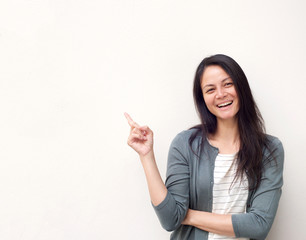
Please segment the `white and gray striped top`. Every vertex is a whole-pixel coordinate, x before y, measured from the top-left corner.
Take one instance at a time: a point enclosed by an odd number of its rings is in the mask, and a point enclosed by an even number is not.
[[[215,163],[214,175],[213,198],[213,205],[212,212],[219,214],[229,214],[244,213],[246,209],[246,204],[248,196],[248,181],[246,175],[241,179],[239,178],[233,182],[235,174],[237,167],[235,159],[235,154],[218,154]],[[212,233],[209,233],[208,240],[219,239],[228,240],[237,238],[224,236]],[[247,240],[246,238],[238,238],[240,239]]]

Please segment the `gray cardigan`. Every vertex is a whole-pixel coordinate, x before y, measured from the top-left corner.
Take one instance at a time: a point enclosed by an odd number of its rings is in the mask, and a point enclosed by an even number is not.
[[[191,150],[188,141],[191,134],[196,130],[186,130],[177,135],[171,144],[168,157],[166,184],[168,191],[165,199],[158,206],[153,206],[162,226],[168,231],[174,231],[171,235],[171,239],[186,239],[204,240],[208,238],[208,232],[199,229],[192,226],[180,225],[185,217],[188,208],[196,210],[212,212],[212,196],[214,180],[214,163],[218,153],[218,149],[210,145],[206,138],[204,141],[204,147],[199,159]],[[274,152],[274,156],[277,160],[268,161],[269,151],[263,148],[264,156],[264,170],[260,187],[255,191],[249,191],[246,213],[236,214],[232,214],[232,221],[234,230],[236,237],[243,237],[253,239],[265,239],[273,223],[281,194],[281,188],[283,184],[282,172],[283,172],[284,151],[281,142],[275,137],[267,135],[269,141],[270,147]],[[197,136],[192,146],[194,150],[198,147],[203,137]]]

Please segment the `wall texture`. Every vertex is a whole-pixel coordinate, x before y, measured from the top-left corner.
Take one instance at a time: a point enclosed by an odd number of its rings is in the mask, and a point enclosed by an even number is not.
[[[305,1],[299,0],[246,1],[242,0],[225,1],[181,0],[115,0],[2,0],[0,4],[0,113],[0,238],[7,240],[42,240],[155,239],[169,239],[169,234],[162,229],[151,206],[143,172],[136,155],[126,144],[129,128],[123,115],[125,110],[141,124],[147,124],[154,130],[156,155],[161,174],[165,176],[166,160],[169,144],[177,133],[198,123],[192,100],[192,81],[195,69],[202,58],[215,53],[228,54],[238,61],[246,73],[258,104],[266,121],[267,132],[280,138],[283,142],[286,154],[283,194],[275,223],[268,238],[272,240],[305,239],[306,190],[305,185],[305,136],[306,46],[306,34]]]

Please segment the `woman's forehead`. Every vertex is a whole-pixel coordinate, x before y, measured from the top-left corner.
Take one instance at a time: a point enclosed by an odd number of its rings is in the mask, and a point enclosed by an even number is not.
[[[230,78],[230,77],[220,66],[216,65],[211,65],[213,66],[208,66],[204,71],[201,78],[201,85],[212,84],[216,84],[216,83],[224,81]]]

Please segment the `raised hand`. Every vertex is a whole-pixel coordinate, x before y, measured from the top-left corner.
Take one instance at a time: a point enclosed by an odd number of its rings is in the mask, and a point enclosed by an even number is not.
[[[140,156],[144,156],[153,151],[153,133],[151,129],[147,126],[140,126],[135,122],[132,119],[127,113],[124,113],[125,116],[131,128],[129,137],[127,142],[129,146],[133,148]]]

